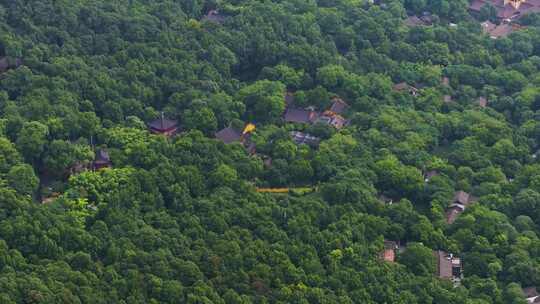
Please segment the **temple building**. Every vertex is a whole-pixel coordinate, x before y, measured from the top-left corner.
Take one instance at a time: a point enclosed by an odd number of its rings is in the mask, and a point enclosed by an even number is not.
[[[96,157],[93,163],[93,166],[94,170],[98,170],[111,167],[111,162],[109,154],[107,150],[103,149],[99,149],[97,153],[96,152]]]
[[[293,131],[291,132],[290,133],[291,137],[294,142],[299,145],[301,144],[305,144],[314,147],[318,146],[321,140],[319,137],[317,137],[310,135],[310,134],[297,131]]]
[[[256,152],[256,148],[255,143],[251,141],[251,134],[256,130],[256,126],[251,123],[247,123],[244,127],[242,131],[236,129],[230,126],[223,129],[215,133],[215,138],[219,140],[226,144],[230,144],[236,142],[241,143],[249,154],[253,154]]]
[[[161,117],[149,123],[149,128],[152,133],[157,134],[161,134],[167,136],[171,136],[175,134],[178,130],[178,122],[175,120],[173,120],[165,118],[164,113],[161,113]]]
[[[497,19],[500,21],[506,21],[506,22],[518,19],[528,13],[540,12],[540,0],[475,0],[470,3],[469,10],[472,12],[478,14],[484,6],[489,5],[493,6],[497,13]]]
[[[4,57],[0,58],[0,74],[1,74],[11,69],[15,69],[22,65],[22,59],[18,58],[13,58]]]
[[[400,247],[399,242],[385,240],[384,243],[384,248],[382,252],[380,253],[380,257],[383,261],[390,262],[395,262],[396,256],[396,252],[400,251]]]
[[[397,92],[406,92],[415,97],[419,95],[419,89],[406,83],[407,82],[402,82],[397,84],[396,83],[393,87],[393,90]]]
[[[477,198],[464,191],[457,191],[454,196],[449,207],[446,212],[446,220],[448,224],[453,224],[459,215],[465,211],[465,209],[475,202],[476,202]]]
[[[460,282],[462,275],[462,266],[461,259],[453,255],[453,254],[442,251],[433,251],[437,261],[437,276],[442,279],[446,279],[451,280],[455,282]]]

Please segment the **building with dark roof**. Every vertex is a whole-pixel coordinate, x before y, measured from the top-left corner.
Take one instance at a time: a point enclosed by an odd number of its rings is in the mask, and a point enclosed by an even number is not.
[[[347,109],[349,107],[347,103],[340,98],[336,97],[332,100],[333,102],[329,110],[330,111],[337,114],[343,114]]]
[[[463,191],[457,191],[454,195],[452,203],[461,204],[465,206],[466,206],[470,203],[471,197],[472,196],[468,193]]]
[[[241,132],[231,127],[227,127],[219,131],[215,134],[216,138],[225,143],[225,144],[229,144],[237,141],[241,141],[242,136]]]
[[[290,134],[294,142],[299,145],[301,144],[305,144],[313,147],[318,146],[321,140],[319,137],[316,137],[309,134],[297,131],[291,131]]]
[[[249,154],[255,154],[256,150],[256,146],[254,142],[252,142],[250,138],[252,133],[255,129],[255,124],[247,123],[243,130],[244,131],[240,131],[231,127],[225,128],[219,131],[215,135],[216,138],[226,144],[230,144],[236,142],[240,142],[244,147]]]
[[[349,106],[346,102],[336,96],[332,100],[333,102],[330,108],[322,113],[316,112],[312,106],[305,109],[299,109],[290,106],[293,102],[292,97],[289,96],[289,93],[286,93],[285,98],[287,105],[283,118],[285,122],[294,123],[302,123],[306,124],[321,123],[332,126],[338,129],[340,129],[346,125],[349,122],[339,114],[346,111]]]
[[[447,209],[445,217],[446,217],[446,222],[449,224],[453,224],[460,214],[465,211],[465,207],[461,205],[457,204],[454,204]]]
[[[521,29],[521,26],[517,24],[513,23],[512,24],[504,23],[497,25],[489,21],[484,21],[486,22],[481,23],[482,31],[491,38],[493,39],[497,39],[503,37],[505,37],[518,30]]]
[[[432,16],[426,15],[420,17],[416,16],[412,15],[414,16],[409,16],[404,22],[405,25],[411,27],[423,26],[427,26],[432,25],[433,21],[431,17]]]
[[[9,70],[9,69],[13,69],[17,68],[22,65],[22,59],[18,58],[12,59],[7,57],[3,57],[1,58],[0,59],[0,74],[5,72]]]
[[[508,24],[501,24],[497,26],[489,33],[490,38],[495,39],[508,36],[509,35],[520,28],[518,25]]]
[[[446,212],[446,220],[448,224],[454,223],[457,218],[461,213],[465,211],[466,208],[476,201],[476,198],[466,192],[462,191],[457,191],[454,195],[450,206]]]
[[[318,113],[312,109],[303,109],[287,108],[284,115],[284,119],[286,122],[297,123],[305,123],[309,124],[314,122],[318,117]]]
[[[167,136],[171,136],[175,134],[178,130],[178,121],[165,118],[164,114],[162,113],[160,118],[157,119],[149,123],[148,126],[151,132],[155,134],[161,134]]]
[[[89,168],[89,164],[84,162],[78,161],[77,161],[68,168],[63,174],[64,174],[64,178],[67,179],[71,176],[80,174],[81,173],[88,170]]]
[[[437,262],[437,276],[442,279],[447,279],[456,281],[461,279],[462,267],[461,259],[452,255],[454,254],[444,252],[439,250],[434,252]]]
[[[2,73],[8,70],[10,66],[9,62],[7,57],[2,57],[4,58],[0,58],[0,73]]]
[[[529,304],[536,303],[540,303],[540,295],[537,291],[536,287],[526,287],[528,288],[523,288],[523,294]]]
[[[294,94],[291,92],[286,92],[284,97],[285,103],[287,107],[292,106],[294,102]]]
[[[316,121],[316,123],[320,123],[325,124],[332,126],[337,129],[341,129],[342,128],[347,124],[347,120],[340,115],[332,112],[330,111],[325,111]]]
[[[397,84],[396,83],[393,87],[393,90],[397,92],[402,92],[406,91],[407,92],[411,95],[413,96],[417,96],[419,92],[419,89],[406,83],[407,82],[402,82]]]
[[[111,167],[111,162],[109,154],[107,150],[103,149],[99,149],[97,153],[96,152],[96,157],[93,163],[93,166],[94,170],[99,170],[104,168]]]
[[[488,20],[486,21],[481,23],[481,26],[483,33],[487,34],[491,33],[492,29],[493,31],[497,25]]]

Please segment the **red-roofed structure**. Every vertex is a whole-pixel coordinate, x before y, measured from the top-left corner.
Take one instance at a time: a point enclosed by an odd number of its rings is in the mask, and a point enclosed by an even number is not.
[[[484,6],[489,5],[493,6],[497,13],[497,18],[501,21],[509,21],[513,20],[518,19],[527,14],[530,13],[540,12],[540,0],[473,0],[469,6],[469,10],[474,13],[478,14]]]
[[[161,117],[149,123],[149,128],[152,133],[157,134],[161,134],[167,136],[171,136],[175,134],[178,130],[178,122],[175,120],[173,120],[165,118],[164,113],[161,113]]]
[[[447,279],[457,281],[461,280],[462,266],[461,259],[453,255],[453,254],[442,251],[441,250],[433,252],[437,260],[437,276],[442,279]]]

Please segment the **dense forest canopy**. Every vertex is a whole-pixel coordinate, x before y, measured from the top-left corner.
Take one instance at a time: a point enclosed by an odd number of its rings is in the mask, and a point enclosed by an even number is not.
[[[472,15],[467,0],[139,0],[106,1],[0,0],[0,303],[219,303],[428,303],[447,304],[527,303],[523,289],[540,285],[540,99],[540,14],[528,14],[506,26],[508,33],[491,38],[484,25],[497,27],[497,8],[489,5]],[[452,280],[441,275],[441,251],[459,258],[462,267]],[[388,244],[397,244],[387,257]]]

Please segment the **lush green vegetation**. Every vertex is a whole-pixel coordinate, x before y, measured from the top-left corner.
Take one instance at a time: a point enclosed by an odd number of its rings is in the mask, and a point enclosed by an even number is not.
[[[468,15],[466,0],[388,0],[383,7],[360,0],[214,0],[104,1],[0,0],[0,57],[22,58],[24,64],[0,76],[0,303],[288,303],[525,303],[520,287],[540,286],[540,163],[533,155],[540,147],[540,25],[540,16],[529,16],[521,20],[527,28],[495,41],[482,34],[479,22]],[[304,126],[284,123],[281,118],[285,106],[284,91],[295,91],[295,104],[327,109],[336,94],[348,102],[350,125],[340,130],[319,124]],[[464,262],[464,278],[458,287],[435,276],[431,249],[459,253]],[[251,139],[257,146],[257,155],[250,156],[240,144],[226,145],[213,138],[216,131],[230,125],[241,126],[247,120],[258,124]],[[184,132],[170,139],[147,132],[146,124],[162,112],[179,121]],[[467,191],[480,198],[451,225],[446,224],[445,212],[456,190]],[[114,168],[69,175],[70,168],[93,161],[95,146],[108,148]],[[410,243],[410,249],[398,257],[398,263],[385,263],[379,257],[385,239]],[[432,12],[435,22],[434,26],[409,28],[402,23],[408,13]],[[322,137],[319,147],[296,146],[288,134],[295,129]],[[419,97],[392,90],[394,83],[423,84]],[[317,189],[286,194],[257,193],[256,187]],[[214,7],[229,17],[221,24],[202,19]],[[426,183],[421,173],[436,169],[439,174]],[[378,198],[381,193],[399,202],[386,206]],[[487,109],[476,105],[480,95],[490,100]],[[443,95],[452,95],[455,102],[443,103]],[[450,77],[450,86],[440,84],[443,76]],[[39,204],[43,198],[58,196],[47,204]],[[264,164],[261,154],[272,159],[271,165]]]

